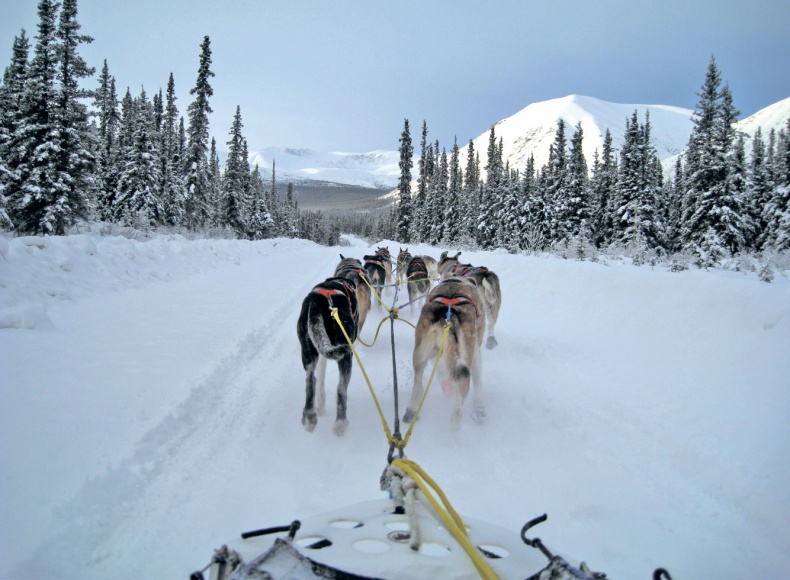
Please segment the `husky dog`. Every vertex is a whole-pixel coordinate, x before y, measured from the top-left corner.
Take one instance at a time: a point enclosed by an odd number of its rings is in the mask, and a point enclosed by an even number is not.
[[[306,400],[301,423],[311,433],[316,426],[318,413],[323,414],[325,403],[324,380],[324,371],[327,359],[336,360],[339,368],[339,380],[337,390],[337,417],[332,431],[337,435],[343,435],[348,425],[346,418],[347,391],[352,369],[352,350],[342,330],[348,333],[348,339],[352,342],[357,338],[359,313],[355,281],[347,278],[331,277],[314,287],[303,301],[300,315],[297,322],[297,332],[301,348],[302,363],[306,373]],[[336,308],[343,328],[341,329],[331,313],[331,308]],[[319,367],[319,381],[316,376],[316,367]]]
[[[399,253],[397,257],[396,272],[396,279],[399,284],[406,282],[406,270],[408,263],[413,256],[409,251],[407,246],[407,248],[400,248]]]
[[[385,284],[390,284],[392,280],[392,258],[389,250],[387,246],[383,247],[378,247],[376,251],[375,255],[380,257],[383,266],[385,270]]]
[[[389,264],[389,261],[384,259],[378,252],[376,254],[363,256],[364,264],[364,268],[373,289],[381,299],[387,279],[387,272],[385,264]],[[381,309],[381,303],[377,301],[378,305],[377,308]],[[391,271],[391,263],[390,268]]]
[[[408,262],[406,266],[407,284],[411,312],[414,312],[415,302],[420,303],[419,297],[426,295],[430,290],[432,285],[424,259],[420,256],[413,256]]]
[[[406,272],[409,260],[414,256],[409,252],[408,247],[404,249],[401,247],[398,255],[396,272],[398,284],[406,281],[407,274]],[[436,259],[426,254],[417,255],[424,261],[427,270],[428,276],[432,280],[437,280],[439,279]]]
[[[413,358],[414,384],[411,398],[404,417],[404,422],[411,422],[424,392],[423,373],[428,362],[434,360],[438,354],[444,332],[446,321],[450,323],[439,368],[456,383],[456,396],[452,416],[452,424],[457,427],[460,423],[463,404],[470,388],[470,379],[474,389],[473,400],[473,419],[479,423],[486,417],[482,399],[481,366],[481,346],[486,327],[486,321],[483,311],[483,301],[473,281],[453,276],[440,282],[430,293],[420,315],[416,328]]]
[[[484,267],[475,267],[469,264],[460,264],[458,258],[462,252],[457,252],[454,257],[449,257],[447,250],[441,254],[438,264],[438,275],[443,279],[453,276],[467,278],[474,280],[483,299],[488,326],[488,335],[486,341],[486,348],[490,350],[498,345],[494,332],[502,300],[499,278],[494,272]]]
[[[371,291],[369,282],[366,271],[362,267],[361,262],[355,258],[347,258],[340,254],[341,262],[337,265],[334,276],[349,279],[355,282],[359,310],[358,335],[362,331],[366,318],[371,306]]]

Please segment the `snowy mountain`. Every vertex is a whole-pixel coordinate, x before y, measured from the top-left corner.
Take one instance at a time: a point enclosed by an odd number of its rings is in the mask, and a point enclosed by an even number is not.
[[[398,162],[399,156],[398,151],[374,151],[362,153],[338,152],[321,152],[309,149],[281,147],[269,147],[250,152],[250,162],[253,167],[256,163],[264,176],[270,176],[273,161],[275,165],[275,173],[278,181],[289,181],[295,184],[315,181],[331,183],[345,184],[370,188],[381,188],[394,187],[397,183],[399,172]]]
[[[580,95],[572,95],[532,104],[517,113],[494,124],[496,140],[502,139],[504,156],[511,168],[524,169],[530,156],[534,156],[536,169],[541,168],[548,160],[550,146],[554,142],[558,121],[564,120],[566,127],[566,138],[569,143],[577,124],[581,123],[583,134],[583,148],[588,167],[592,169],[594,152],[602,150],[606,130],[611,131],[613,146],[618,150],[622,145],[627,121],[636,109],[640,122],[644,122],[646,112],[650,113],[651,138],[661,160],[673,156],[685,149],[692,126],[692,110],[662,105],[618,104]],[[480,154],[481,166],[485,165],[490,134],[490,129],[473,140],[474,148]],[[466,159],[468,144],[461,149],[461,159]]]

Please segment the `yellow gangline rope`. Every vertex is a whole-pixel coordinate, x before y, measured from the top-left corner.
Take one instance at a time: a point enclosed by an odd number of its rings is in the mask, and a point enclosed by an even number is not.
[[[483,556],[470,540],[467,529],[462,520],[452,506],[444,493],[434,480],[429,477],[421,467],[412,460],[402,458],[393,460],[392,465],[401,469],[414,480],[425,497],[446,526],[448,530],[459,543],[470,558],[481,577],[487,580],[496,580],[497,576],[488,564]],[[430,488],[434,490],[442,501],[442,506],[435,498]]]

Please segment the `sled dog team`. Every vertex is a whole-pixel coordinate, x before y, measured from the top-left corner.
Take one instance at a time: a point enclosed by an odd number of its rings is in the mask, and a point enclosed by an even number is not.
[[[498,276],[488,268],[459,263],[460,251],[453,256],[443,251],[438,261],[427,255],[414,255],[402,247],[394,264],[388,247],[379,247],[374,254],[364,256],[363,261],[341,255],[333,276],[316,285],[304,299],[297,324],[297,330],[306,377],[305,388],[306,400],[301,422],[308,431],[314,431],[318,415],[324,414],[326,405],[324,383],[327,359],[336,360],[339,370],[336,419],[332,432],[342,436],[347,428],[347,390],[351,374],[353,352],[349,344],[358,338],[374,301],[382,309],[380,298],[395,276],[396,283],[407,285],[411,312],[421,306],[416,328],[413,356],[414,382],[411,398],[403,418],[404,422],[411,422],[424,392],[423,375],[427,364],[436,360],[444,336],[444,347],[438,369],[446,384],[454,384],[456,390],[451,423],[456,427],[460,424],[463,405],[471,386],[473,390],[473,419],[480,423],[486,415],[482,399],[481,364],[481,348],[485,337],[488,350],[497,346],[494,330],[501,305],[501,294]]]

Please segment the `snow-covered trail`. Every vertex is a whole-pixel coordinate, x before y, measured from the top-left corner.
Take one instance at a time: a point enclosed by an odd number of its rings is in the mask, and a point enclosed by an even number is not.
[[[790,540],[785,523],[790,516],[787,378],[790,374],[790,284],[781,277],[771,286],[734,272],[681,272],[466,251],[462,258],[494,269],[501,278],[504,301],[497,332],[500,347],[483,353],[488,419],[482,427],[469,422],[469,405],[459,434],[449,431],[450,406],[438,388],[433,388],[406,452],[440,484],[460,513],[518,532],[525,521],[546,511],[550,517],[537,533],[550,548],[589,563],[614,578],[648,578],[653,568],[666,565],[676,578],[773,578],[790,568]],[[3,389],[0,451],[15,478],[4,484],[4,494],[26,503],[24,510],[2,503],[4,521],[20,521],[20,535],[4,536],[2,578],[180,578],[207,563],[213,550],[243,531],[281,524],[382,495],[377,482],[386,462],[387,443],[375,408],[356,362],[349,390],[349,431],[341,439],[331,434],[336,370],[330,363],[327,379],[328,412],[311,435],[300,426],[304,380],[295,328],[300,302],[314,284],[332,273],[341,253],[361,258],[368,247],[323,248],[293,240],[234,252],[196,272],[182,272],[165,283],[157,277],[120,291],[103,292],[48,307],[53,330],[0,331],[0,342],[16,390]],[[388,420],[392,425],[392,366],[388,321],[374,347],[358,350]],[[401,414],[411,389],[412,327],[395,324]],[[369,342],[384,312],[374,309],[361,336]],[[438,256],[438,249],[411,248]]]

